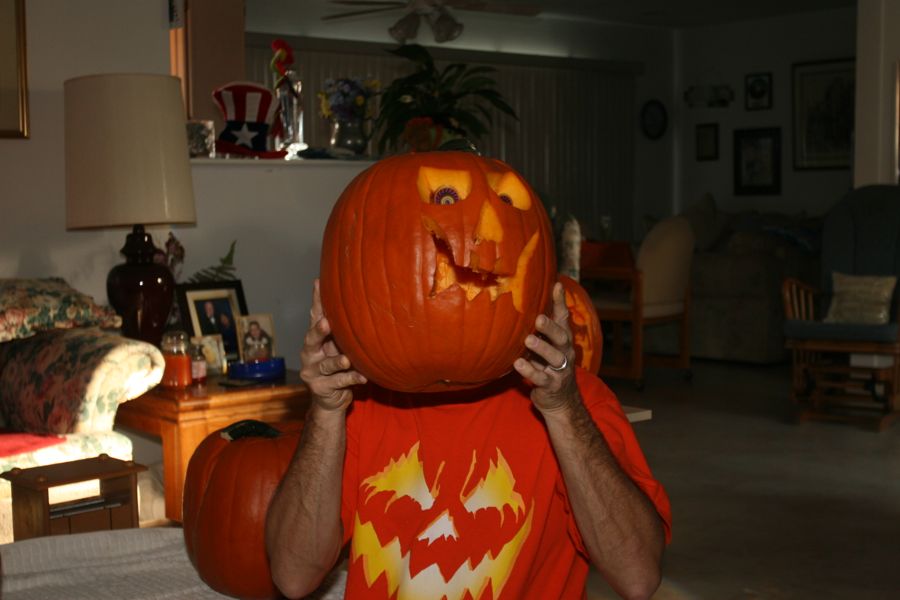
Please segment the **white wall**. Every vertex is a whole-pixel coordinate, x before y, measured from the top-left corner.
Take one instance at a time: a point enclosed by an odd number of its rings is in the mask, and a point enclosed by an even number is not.
[[[0,221],[0,276],[62,276],[76,287],[106,302],[105,278],[112,265],[118,262],[118,250],[124,242],[124,232],[67,232],[65,228],[65,195],[63,140],[63,81],[76,76],[95,73],[124,72],[168,73],[167,0],[88,0],[77,2],[66,0],[29,0],[26,4],[26,28],[31,139],[0,139],[0,174],[3,217]]]
[[[679,148],[682,179],[679,183],[684,207],[688,206],[706,192],[712,192],[720,209],[729,210],[757,209],[789,213],[806,211],[810,214],[823,214],[852,186],[851,170],[793,170],[791,67],[792,63],[853,57],[856,52],[856,12],[852,8],[786,16],[780,18],[681,31],[679,52],[683,55],[683,78],[679,85],[679,94],[689,85],[729,84],[735,91],[735,100],[728,108],[688,108],[680,101],[682,137]],[[755,196],[735,196],[733,192],[733,131],[740,128],[780,127],[782,143],[782,191],[779,195]],[[744,75],[756,72],[771,72],[773,76],[773,109],[748,111],[744,107]],[[719,160],[707,162],[696,162],[694,133],[697,123],[719,123]]]

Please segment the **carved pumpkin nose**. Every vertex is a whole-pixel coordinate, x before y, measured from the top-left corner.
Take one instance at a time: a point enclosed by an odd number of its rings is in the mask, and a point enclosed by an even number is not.
[[[489,199],[482,203],[477,224],[474,233],[474,243],[469,260],[469,269],[490,272],[497,274],[508,274],[497,272],[499,253],[499,244],[503,241],[504,231],[496,210]]]

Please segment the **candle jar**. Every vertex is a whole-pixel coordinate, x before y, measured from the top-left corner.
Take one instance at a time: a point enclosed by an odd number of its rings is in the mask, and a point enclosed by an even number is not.
[[[174,388],[185,388],[190,386],[192,380],[191,365],[191,358],[188,352],[189,347],[187,334],[182,331],[171,331],[164,334],[161,344],[161,348],[165,363],[165,368],[162,380],[162,386]]]

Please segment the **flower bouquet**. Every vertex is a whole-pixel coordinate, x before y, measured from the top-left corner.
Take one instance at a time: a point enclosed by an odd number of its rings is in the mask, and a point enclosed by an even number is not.
[[[365,80],[357,78],[326,79],[324,90],[318,92],[321,114],[324,118],[347,121],[371,119],[374,115],[374,110],[370,105],[369,100],[377,94],[380,88],[380,84],[378,80],[370,78]]]

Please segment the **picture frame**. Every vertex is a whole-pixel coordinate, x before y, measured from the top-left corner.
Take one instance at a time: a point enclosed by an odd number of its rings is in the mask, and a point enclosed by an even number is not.
[[[274,320],[271,313],[255,313],[238,317],[238,336],[241,361],[245,363],[272,359],[275,355],[275,339]]]
[[[719,132],[717,123],[705,123],[696,125],[695,142],[696,161],[714,161],[719,159]]]
[[[237,280],[181,284],[176,284],[176,297],[182,319],[182,324],[191,337],[218,334],[222,335],[225,352],[227,360],[239,360],[240,354],[237,327],[237,317],[247,314],[247,307],[241,282]]]
[[[734,195],[778,195],[781,191],[781,128],[755,128],[755,129],[734,130]]]
[[[744,88],[745,96],[745,110],[764,110],[771,109],[773,104],[772,79],[772,73],[767,72],[763,73],[751,73],[746,75]]]
[[[29,138],[29,128],[25,15],[24,0],[0,0],[0,55],[0,138]]]
[[[793,109],[793,165],[795,169],[847,169],[851,167],[854,120],[855,78],[855,58],[813,62],[797,63],[792,66]]]
[[[200,347],[207,365],[207,372],[210,374],[223,374],[227,373],[227,356],[224,347],[223,339],[221,334],[213,334],[211,335],[197,336],[191,337],[191,343],[196,346]]]

